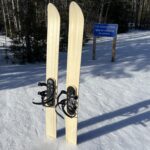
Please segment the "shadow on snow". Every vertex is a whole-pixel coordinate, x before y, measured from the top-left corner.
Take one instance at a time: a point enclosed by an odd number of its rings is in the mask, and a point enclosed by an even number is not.
[[[149,49],[150,45],[150,38],[149,34],[150,32],[142,32],[140,33],[132,33],[126,36],[119,35],[118,41],[117,44],[117,53],[116,62],[112,63],[110,62],[111,58],[111,40],[110,39],[106,41],[98,40],[96,55],[96,60],[92,61],[92,44],[88,44],[84,46],[83,51],[82,63],[81,76],[81,83],[85,81],[85,77],[89,75],[92,75],[93,77],[97,76],[101,76],[103,78],[129,78],[133,77],[132,70],[133,72],[138,71],[145,71],[145,72],[150,70],[150,60],[149,62],[150,53]],[[32,84],[36,83],[42,80],[44,81],[45,79],[45,70],[46,72],[45,64],[41,64],[37,65],[38,64],[34,65],[0,65],[0,89],[8,89],[15,88]],[[67,54],[65,53],[60,53],[59,70],[59,71],[63,71],[60,75],[59,73],[59,78],[60,82],[64,82],[64,81],[66,77],[66,66]]]
[[[111,62],[111,54],[112,40],[111,38],[103,40],[104,39],[98,39],[96,51],[96,60],[92,60],[92,44],[87,44],[84,48],[83,52],[82,67],[82,75],[90,74],[95,77],[96,76],[100,76],[104,78],[129,78],[133,76],[132,71],[144,71],[146,72],[150,70],[150,60],[149,62],[150,52],[149,50],[150,46],[150,32],[142,32],[138,34],[135,34],[137,33],[132,34],[125,38],[122,38],[120,33],[117,43],[116,52],[116,62],[112,63]],[[129,69],[131,70],[129,72],[128,68]]]
[[[140,102],[124,108],[111,112],[98,116],[94,117],[84,121],[78,123],[78,130],[80,130],[83,128],[87,128],[87,127],[92,125],[97,124],[103,121],[115,118],[115,117],[124,116],[128,116],[128,118],[122,120],[114,123],[110,124],[104,126],[78,135],[78,143],[80,144],[89,140],[91,140],[100,136],[111,133],[112,132],[134,124],[141,124],[144,126],[146,126],[146,122],[150,121],[150,111],[148,111],[150,107],[150,100],[146,100],[141,102]],[[63,128],[58,130],[58,137],[63,136],[65,133],[65,129]],[[142,108],[142,112],[141,110]]]
[[[11,89],[30,85],[35,84],[41,81],[45,81],[46,75],[46,65],[41,63],[37,64],[33,64],[19,65],[14,65],[10,64],[6,65],[0,65],[0,90],[7,89]],[[60,82],[61,82],[65,80],[65,76],[66,72],[64,71],[63,73],[63,70],[66,70],[66,53],[62,54],[61,52],[60,54],[60,58],[59,71],[61,71],[61,76],[58,72]]]

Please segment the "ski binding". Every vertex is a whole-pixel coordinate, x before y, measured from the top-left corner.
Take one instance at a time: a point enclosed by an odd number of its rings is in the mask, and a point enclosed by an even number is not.
[[[57,111],[57,107],[59,107],[65,115],[71,118],[74,118],[75,117],[77,113],[78,103],[78,98],[75,88],[73,86],[69,86],[67,89],[67,91],[62,90],[58,96],[57,99],[56,109],[55,109],[57,114],[62,118],[64,119],[64,117]],[[62,94],[65,94],[66,95],[66,99],[64,99],[60,100],[60,98]]]
[[[49,78],[47,81],[47,83],[41,82],[38,83],[38,86],[46,86],[47,90],[39,92],[38,91],[38,95],[42,96],[41,97],[41,102],[33,102],[33,104],[40,105],[42,105],[46,107],[51,107],[55,106],[55,94],[56,88],[55,81],[53,79]]]

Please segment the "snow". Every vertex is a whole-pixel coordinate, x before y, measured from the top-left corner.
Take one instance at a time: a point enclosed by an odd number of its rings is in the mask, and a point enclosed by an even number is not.
[[[117,48],[117,55],[116,62],[111,63],[111,47],[112,39],[110,38],[97,39],[97,43],[96,60],[93,61],[91,56],[92,52],[92,41],[90,41],[84,46],[83,51],[80,84],[79,114],[78,129],[78,145],[76,146],[66,143],[65,138],[64,120],[58,117],[58,139],[47,139],[45,135],[45,109],[41,106],[37,106],[32,104],[33,99],[40,100],[40,98],[36,93],[42,89],[37,86],[37,82],[45,80],[45,64],[35,64],[19,65],[5,64],[3,58],[4,48],[0,47],[1,54],[0,55],[0,150],[72,150],[92,150],[136,150],[150,150],[150,67],[150,31],[137,31],[118,35]],[[66,53],[60,53],[59,78],[59,91],[65,89],[66,67]],[[0,39],[5,39],[1,35]]]
[[[5,61],[7,60],[5,59],[6,53],[6,48],[7,50],[9,46],[10,48],[12,40],[7,37],[3,35],[0,35],[0,65],[7,63]]]

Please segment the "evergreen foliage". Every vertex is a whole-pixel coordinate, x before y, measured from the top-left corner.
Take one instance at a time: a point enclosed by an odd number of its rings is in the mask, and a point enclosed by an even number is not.
[[[68,15],[69,5],[72,0],[21,0],[23,1],[17,0],[1,0],[0,5],[0,27],[1,33],[5,32],[6,36],[9,36],[14,41],[12,46],[12,50],[16,59],[20,59],[21,63],[29,62],[30,63],[43,61],[45,60],[46,40],[47,34],[46,36],[47,28],[47,4],[50,2],[55,4],[59,11],[61,16],[61,28],[60,47],[60,51],[67,51],[68,21]],[[94,23],[115,23],[119,24],[119,32],[124,32],[128,31],[129,25],[130,23],[133,28],[140,29],[150,29],[150,0],[90,0],[75,0],[80,6],[83,10],[85,18],[84,43],[88,38],[92,36],[92,29]]]

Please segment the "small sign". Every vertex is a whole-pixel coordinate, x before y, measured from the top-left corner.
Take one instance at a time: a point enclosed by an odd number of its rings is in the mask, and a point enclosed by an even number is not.
[[[118,24],[95,24],[94,27],[94,31],[93,32],[94,36],[99,37],[116,37],[117,36]]]

